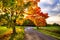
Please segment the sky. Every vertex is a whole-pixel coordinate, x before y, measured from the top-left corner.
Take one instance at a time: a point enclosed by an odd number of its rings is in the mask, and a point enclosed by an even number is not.
[[[48,24],[52,24],[55,23],[60,24],[60,0],[40,0],[40,2],[38,4],[39,7],[41,7],[41,11],[45,13],[47,12],[49,14],[49,18],[46,19],[46,20]]]

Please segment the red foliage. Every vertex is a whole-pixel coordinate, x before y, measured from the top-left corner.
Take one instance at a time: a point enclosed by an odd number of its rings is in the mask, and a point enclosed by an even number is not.
[[[39,7],[37,7],[33,10],[35,10],[35,13],[33,14],[41,16],[45,18],[48,18],[48,13],[45,13],[41,12],[41,8]]]
[[[46,20],[45,19],[49,17],[48,14],[49,13],[45,13],[41,12],[41,8],[37,6],[34,8],[32,6],[31,10],[33,11],[32,14],[28,15],[27,18],[28,19],[29,19],[34,22],[36,26],[45,26],[46,24]],[[30,1],[34,1],[36,3],[40,1],[41,0],[34,0],[36,1],[32,0]]]
[[[40,2],[40,0],[35,0],[38,2]]]
[[[29,0],[32,1],[40,2],[40,0]]]

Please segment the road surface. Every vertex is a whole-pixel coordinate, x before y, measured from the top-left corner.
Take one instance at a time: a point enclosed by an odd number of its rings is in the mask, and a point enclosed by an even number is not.
[[[34,28],[27,27],[29,28],[25,28],[25,35],[24,40],[58,40],[50,36],[43,34],[42,33],[35,30],[32,29]]]

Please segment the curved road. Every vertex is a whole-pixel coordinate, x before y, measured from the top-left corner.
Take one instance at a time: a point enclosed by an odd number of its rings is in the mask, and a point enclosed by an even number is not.
[[[42,34],[42,33],[35,30],[32,29],[34,28],[28,28],[30,27],[26,28],[25,29],[25,36],[24,40],[58,40],[54,38],[47,35]]]

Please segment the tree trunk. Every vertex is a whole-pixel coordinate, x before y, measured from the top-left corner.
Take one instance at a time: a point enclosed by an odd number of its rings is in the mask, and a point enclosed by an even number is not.
[[[14,40],[14,38],[16,34],[16,28],[14,27],[12,28],[13,32],[10,39],[8,40]]]
[[[39,27],[36,28],[39,29]]]
[[[16,34],[16,29],[17,28],[13,27],[13,34]]]

